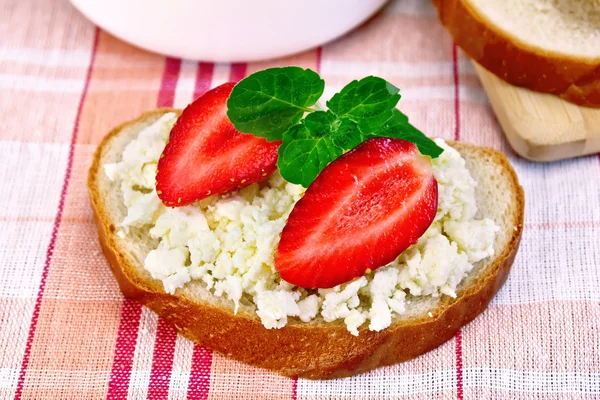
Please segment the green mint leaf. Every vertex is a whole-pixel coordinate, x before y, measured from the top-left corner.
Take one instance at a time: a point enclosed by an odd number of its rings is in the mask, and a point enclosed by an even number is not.
[[[308,187],[322,170],[331,162],[343,154],[344,150],[348,149],[347,144],[350,143],[352,149],[355,145],[349,142],[360,135],[357,124],[349,119],[337,119],[331,112],[318,111],[310,114],[298,125],[292,127],[284,134],[283,143],[280,147],[278,165],[281,175],[289,182]]]
[[[285,67],[281,68],[270,68],[250,75],[238,83],[234,88],[227,102],[227,116],[240,132],[246,133],[265,138],[270,141],[282,139],[284,133],[291,127],[299,123],[305,112],[313,111],[308,107],[313,106],[322,95],[324,88],[324,82],[317,73],[309,69],[304,69],[297,67]]]
[[[391,118],[384,123],[377,129],[371,132],[363,133],[365,140],[374,137],[386,137],[406,140],[414,143],[422,154],[435,158],[439,156],[444,151],[437,144],[408,122],[408,117],[397,109],[394,109]]]
[[[361,134],[357,123],[347,118],[340,118],[334,122],[334,126],[332,130],[331,138],[333,143],[345,151],[350,150],[357,146],[365,140]]]
[[[344,150],[348,150],[358,145],[363,141],[362,136],[357,124],[348,118],[338,118],[330,111],[317,111],[307,115],[302,122],[312,137],[317,137],[330,136],[333,144],[338,147]]]
[[[310,135],[314,137],[320,137],[328,135],[331,133],[332,127],[337,118],[334,114],[329,111],[316,111],[309,114],[302,120],[302,124],[304,124]]]
[[[353,81],[344,87],[340,92],[336,94],[326,103],[329,109],[336,115],[341,118],[346,117],[357,123],[362,131],[370,132],[375,130],[392,116],[393,111],[400,98],[399,89],[380,77],[369,76],[358,81]]]

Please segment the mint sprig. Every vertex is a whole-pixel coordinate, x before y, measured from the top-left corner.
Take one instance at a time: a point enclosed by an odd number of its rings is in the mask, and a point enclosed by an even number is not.
[[[287,181],[308,187],[322,170],[331,162],[364,141],[376,137],[387,137],[401,139],[415,143],[422,154],[435,158],[444,151],[409,122],[408,117],[395,108],[400,98],[399,89],[381,78],[370,76],[350,83],[326,103],[330,110],[319,110],[312,108],[324,92],[324,82],[315,71],[298,67],[269,68],[250,75],[235,86],[227,102],[227,115],[238,131],[272,140],[283,140],[279,150],[278,166],[282,175]]]
[[[248,133],[265,138],[270,141],[282,139],[284,132],[298,123],[306,112],[312,111],[309,107],[313,106],[323,94],[324,82],[317,73],[309,69],[304,69],[297,67],[287,67],[283,68],[271,68],[257,72],[240,81],[234,88],[227,102],[228,109],[227,114],[229,118],[240,132]]]

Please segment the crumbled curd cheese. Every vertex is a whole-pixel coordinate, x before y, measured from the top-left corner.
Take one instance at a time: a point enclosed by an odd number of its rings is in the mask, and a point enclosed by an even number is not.
[[[475,180],[471,177],[460,154],[439,138],[435,142],[446,150],[432,162],[439,193],[438,208],[434,223],[420,239],[390,264],[362,277],[330,289],[307,290],[296,287],[282,280],[274,269],[274,255],[287,217],[304,192],[305,188],[286,182],[276,171],[266,182],[251,185],[236,192],[208,198],[191,205],[175,208],[163,207],[154,189],[156,165],[176,118],[175,113],[168,113],[144,130],[125,148],[121,162],[104,165],[107,176],[120,185],[127,214],[121,224],[118,236],[125,237],[130,227],[148,227],[150,236],[159,239],[158,247],[148,253],[144,265],[153,278],[161,280],[166,292],[172,293],[192,280],[200,282],[216,296],[225,297],[232,301],[236,313],[242,303],[253,306],[266,329],[283,328],[291,317],[307,322],[319,317],[328,322],[343,320],[351,334],[358,335],[359,329],[369,321],[365,329],[379,331],[388,327],[395,316],[404,314],[408,296],[456,296],[456,288],[475,263],[494,254],[493,244],[498,227],[491,219],[476,220]]]
[[[486,218],[482,220],[454,221],[452,220],[446,221],[443,228],[448,237],[457,244],[459,249],[466,254],[470,263],[474,263],[491,256],[494,254],[493,244],[495,235],[499,228],[491,219]]]
[[[298,302],[298,306],[300,311],[299,318],[304,322],[308,322],[314,318],[317,314],[319,310],[319,306],[321,302],[320,298],[316,295],[312,294],[303,299]]]
[[[358,328],[365,323],[367,318],[366,313],[362,312],[357,309],[352,309],[344,319],[344,323],[345,323],[348,330],[352,335],[358,336],[359,334]]]
[[[149,271],[152,277],[163,281],[165,291],[172,294],[175,290],[191,280],[188,268],[185,265],[189,252],[184,246],[171,249],[166,249],[162,248],[150,251],[147,255],[144,263],[145,269]]]
[[[467,255],[459,251],[456,243],[450,242],[447,237],[441,234],[436,235],[419,241],[400,256],[399,263],[399,285],[402,289],[406,289],[411,295],[416,296],[432,295],[434,297],[438,297],[440,293],[455,297],[455,289],[462,279],[474,266],[468,262]]]
[[[263,324],[267,329],[276,328],[280,328],[286,325],[288,316],[299,316],[301,311],[297,301],[300,297],[300,293],[296,291],[265,291],[258,294],[254,299],[258,310],[257,314],[261,319]]]
[[[359,306],[360,302],[358,295],[358,291],[368,283],[367,278],[363,276],[350,282],[342,289],[338,286],[337,286],[331,290],[319,290],[320,294],[324,295],[324,299],[321,314],[326,322],[330,322],[339,319],[346,318],[350,313],[351,309],[355,309]]]
[[[392,312],[404,311],[404,302],[405,294],[402,290],[398,288],[398,280],[399,272],[397,268],[389,267],[385,267],[375,273],[373,278],[369,284],[369,290],[372,303],[369,313],[370,322],[369,329],[375,331],[379,331],[389,326],[392,320]],[[396,293],[402,293],[401,295]]]

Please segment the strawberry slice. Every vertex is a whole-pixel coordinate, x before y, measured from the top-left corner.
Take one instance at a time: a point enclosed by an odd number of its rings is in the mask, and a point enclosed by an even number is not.
[[[329,288],[364,275],[368,269],[374,270],[391,262],[402,252],[417,241],[432,223],[437,211],[438,187],[429,158],[421,155],[414,144],[403,140],[384,138],[377,138],[366,141],[328,165],[308,188],[303,198],[296,203],[283,230],[280,242],[275,256],[275,267],[285,281],[304,288]]]
[[[170,133],[169,140],[158,163],[157,182],[157,194],[166,206],[182,206],[213,195],[224,194],[262,180],[276,170],[277,154],[280,142],[268,142],[264,139],[237,131],[226,115],[227,108],[226,101],[236,83],[229,82],[210,90],[185,108]]]

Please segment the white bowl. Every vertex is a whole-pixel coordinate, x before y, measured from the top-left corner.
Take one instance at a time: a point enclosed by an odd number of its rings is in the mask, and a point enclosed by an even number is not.
[[[343,34],[355,27],[375,13],[387,0],[71,0],[72,4],[93,22],[114,35],[141,48],[175,57],[216,62],[252,61],[279,57],[299,52],[318,46]]]

